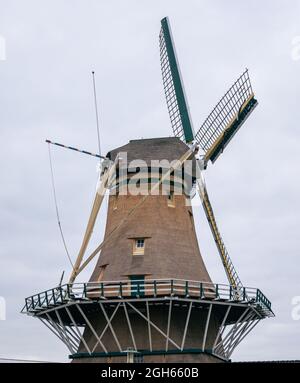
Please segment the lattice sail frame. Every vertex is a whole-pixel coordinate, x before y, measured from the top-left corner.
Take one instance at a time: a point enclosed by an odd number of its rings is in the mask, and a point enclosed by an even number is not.
[[[183,83],[177,58],[174,44],[168,19],[167,17],[161,20],[161,28],[159,36],[160,54],[161,67],[164,90],[169,114],[174,135],[187,143],[192,142],[194,138],[192,123],[189,111]]]
[[[250,80],[248,70],[247,68],[244,72],[224,95],[206,119],[196,134],[195,139],[205,153],[205,164],[210,160],[214,162],[222,152],[234,135],[244,122],[253,110],[257,104],[257,100],[255,99]]]

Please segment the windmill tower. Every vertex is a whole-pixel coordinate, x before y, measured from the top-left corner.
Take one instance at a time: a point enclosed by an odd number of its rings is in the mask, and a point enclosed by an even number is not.
[[[236,347],[260,320],[272,316],[271,303],[259,289],[248,288],[243,285],[233,265],[220,234],[209,198],[203,175],[208,163],[216,160],[257,104],[247,70],[238,79],[218,103],[195,135],[192,125],[168,19],[161,20],[160,43],[160,55],[164,89],[174,137],[133,140],[121,147],[111,150],[102,162],[102,170],[99,184],[81,247],[68,283],[26,298],[23,312],[38,318],[68,347],[73,362],[96,362],[100,363],[133,361],[146,362],[213,362],[228,361]],[[191,201],[197,189],[228,279],[229,285],[213,283],[204,264],[198,245]],[[102,243],[83,260],[104,195],[109,189],[109,201],[105,234]],[[89,281],[84,283],[75,283],[75,279],[96,255],[98,259]]]

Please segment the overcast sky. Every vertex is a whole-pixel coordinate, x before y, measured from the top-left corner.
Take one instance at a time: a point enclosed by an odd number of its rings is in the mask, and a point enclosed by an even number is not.
[[[276,318],[264,320],[245,339],[233,355],[233,360],[259,360],[300,359],[300,322],[292,319],[292,298],[300,295],[300,242],[299,229],[300,219],[299,196],[300,135],[299,128],[300,58],[295,43],[300,33],[300,1],[258,0],[245,1],[235,0],[163,0],[159,1],[127,0],[59,0],[31,1],[0,0],[0,34],[6,42],[6,60],[0,61],[0,126],[1,136],[0,295],[7,300],[7,319],[0,322],[0,357],[30,358],[42,360],[67,361],[68,351],[52,333],[37,320],[20,314],[25,297],[57,285],[63,269],[69,275],[70,267],[59,236],[51,188],[46,138],[93,151],[98,150],[93,101],[91,70],[96,71],[101,131],[102,153],[126,143],[131,139],[168,136],[172,134],[164,98],[159,61],[158,35],[162,16],[169,16],[195,128],[199,127],[214,105],[242,72],[248,66],[259,105],[221,157],[206,172],[207,185],[224,240],[244,285],[260,288],[272,302]],[[63,149],[53,148],[52,152],[61,218],[69,250],[74,259],[79,248],[89,213],[96,185],[96,159]],[[201,252],[214,282],[227,283],[226,278],[201,207],[194,211]],[[104,205],[89,249],[94,249],[101,241],[105,220],[106,207]],[[92,270],[92,265],[78,280],[87,280]]]

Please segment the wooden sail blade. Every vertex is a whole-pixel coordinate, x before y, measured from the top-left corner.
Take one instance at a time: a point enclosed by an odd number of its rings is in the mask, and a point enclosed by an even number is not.
[[[217,224],[211,203],[208,195],[207,190],[204,179],[198,163],[198,171],[201,173],[197,180],[199,194],[206,217],[209,223],[210,228],[215,242],[226,274],[228,280],[230,284],[234,289],[234,294],[237,295],[241,294],[243,287],[243,285],[238,275],[224,243],[219,230]]]
[[[105,195],[106,191],[109,186],[111,176],[112,176],[115,171],[116,166],[115,163],[105,171],[102,177],[101,183],[96,193],[88,222],[82,243],[75,263],[68,283],[73,283],[76,277],[81,264],[88,245],[96,222],[97,217]]]

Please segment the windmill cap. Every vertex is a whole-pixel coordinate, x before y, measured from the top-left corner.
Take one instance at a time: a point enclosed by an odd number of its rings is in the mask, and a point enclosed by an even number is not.
[[[160,138],[154,138],[144,139],[130,140],[128,144],[114,149],[107,153],[107,157],[113,161],[114,161],[117,155],[122,152],[127,154],[127,159],[128,163],[135,160],[141,160],[147,163],[148,166],[151,166],[151,161],[156,160],[166,160],[170,162],[178,159],[190,148],[182,141],[176,137],[164,137]]]

